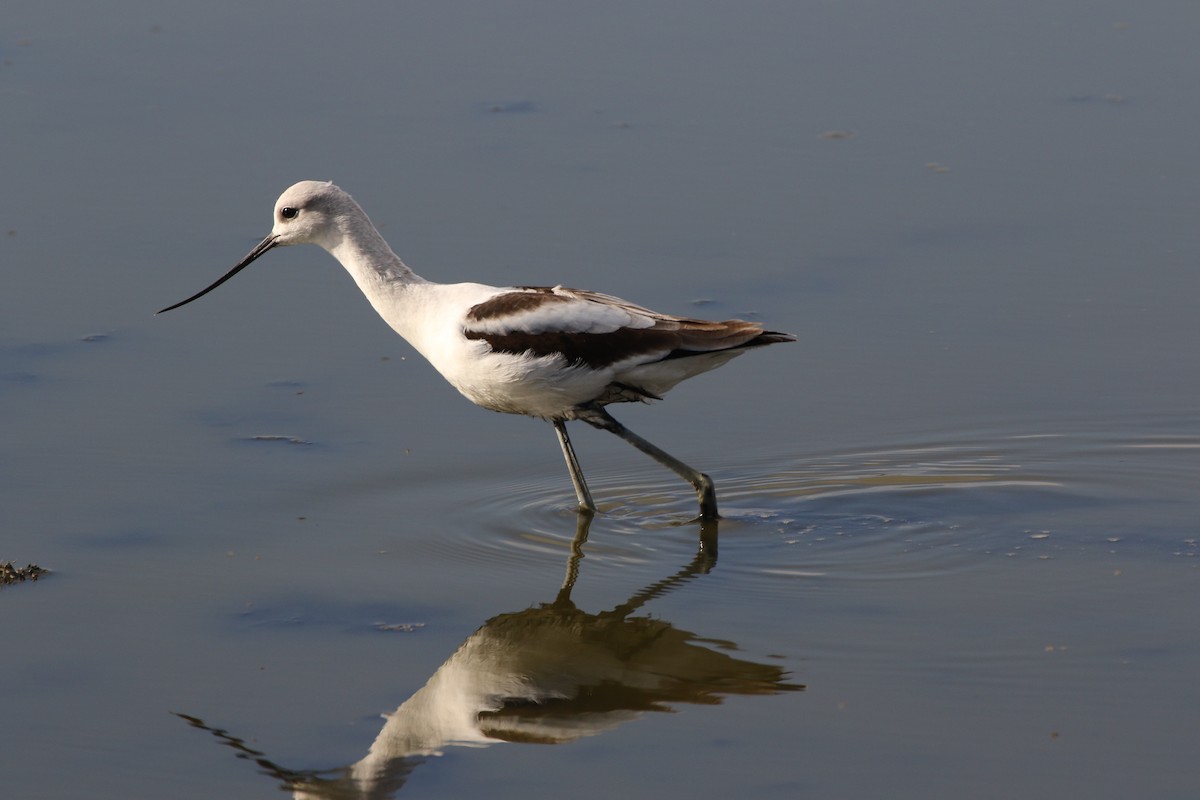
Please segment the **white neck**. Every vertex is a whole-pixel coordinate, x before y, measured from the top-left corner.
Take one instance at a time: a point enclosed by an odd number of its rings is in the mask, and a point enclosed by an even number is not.
[[[338,220],[336,240],[321,243],[352,275],[366,294],[371,295],[368,286],[422,283],[427,282],[405,265],[364,215],[345,215]]]
[[[420,350],[420,334],[423,312],[425,289],[434,285],[416,274],[394,253],[366,216],[347,216],[339,218],[336,233],[319,244],[338,260],[350,274],[377,313],[399,334]]]

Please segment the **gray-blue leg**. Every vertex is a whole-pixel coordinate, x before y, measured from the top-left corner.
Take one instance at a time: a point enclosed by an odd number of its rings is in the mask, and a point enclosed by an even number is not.
[[[631,431],[611,416],[601,406],[588,406],[576,410],[576,417],[600,429],[608,431],[617,435],[688,481],[696,490],[700,506],[700,520],[714,520],[719,518],[714,485],[709,476],[687,465]]]
[[[566,461],[577,496],[580,512],[594,513],[596,508],[588,488],[565,427],[565,421],[555,419],[552,423],[556,433]]]

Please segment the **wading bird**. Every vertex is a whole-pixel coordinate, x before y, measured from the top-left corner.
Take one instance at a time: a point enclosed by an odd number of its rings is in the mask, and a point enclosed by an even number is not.
[[[626,428],[604,408],[611,403],[656,400],[681,381],[720,366],[747,349],[796,339],[790,334],[766,331],[758,323],[738,320],[708,321],[658,313],[609,295],[562,287],[495,287],[474,283],[436,284],[418,276],[395,255],[361,208],[346,192],[329,182],[303,181],[288,188],[275,203],[273,230],[232,269],[206,289],[157,313],[168,312],[207,294],[274,247],[310,243],[323,247],[347,269],[378,314],[432,364],[465,397],[486,409],[546,419],[553,425],[569,469],[581,511],[592,513],[596,509],[564,424],[577,419],[621,437],[685,479],[697,490],[702,520],[719,517],[712,480]]]

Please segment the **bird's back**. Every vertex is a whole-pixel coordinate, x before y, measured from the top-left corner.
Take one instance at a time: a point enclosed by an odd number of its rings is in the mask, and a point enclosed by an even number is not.
[[[569,418],[571,408],[590,403],[602,404],[656,399],[683,380],[722,365],[746,349],[795,339],[788,334],[765,331],[759,323],[737,320],[709,321],[658,313],[613,296],[558,286],[497,288],[461,314],[460,336],[465,350],[449,371],[430,358],[454,386],[476,403],[495,410],[552,418]]]

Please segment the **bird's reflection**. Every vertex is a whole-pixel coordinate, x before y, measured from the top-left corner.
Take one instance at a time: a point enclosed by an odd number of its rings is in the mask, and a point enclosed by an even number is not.
[[[677,572],[644,588],[610,610],[592,614],[580,610],[570,598],[579,571],[591,516],[581,514],[563,584],[554,600],[523,611],[497,615],[481,625],[431,677],[424,686],[390,714],[366,756],[350,766],[322,771],[288,770],[224,730],[212,728],[198,718],[180,714],[192,726],[206,730],[277,779],[298,798],[391,798],[416,766],[448,745],[484,746],[500,742],[559,744],[607,731],[648,711],[666,711],[675,703],[717,704],[726,695],[770,694],[802,690],[804,686],[787,682],[783,669],[730,656],[733,645],[702,640],[661,620],[634,615],[644,604],[709,571],[716,563],[717,522],[703,522],[700,549],[692,560]]]

